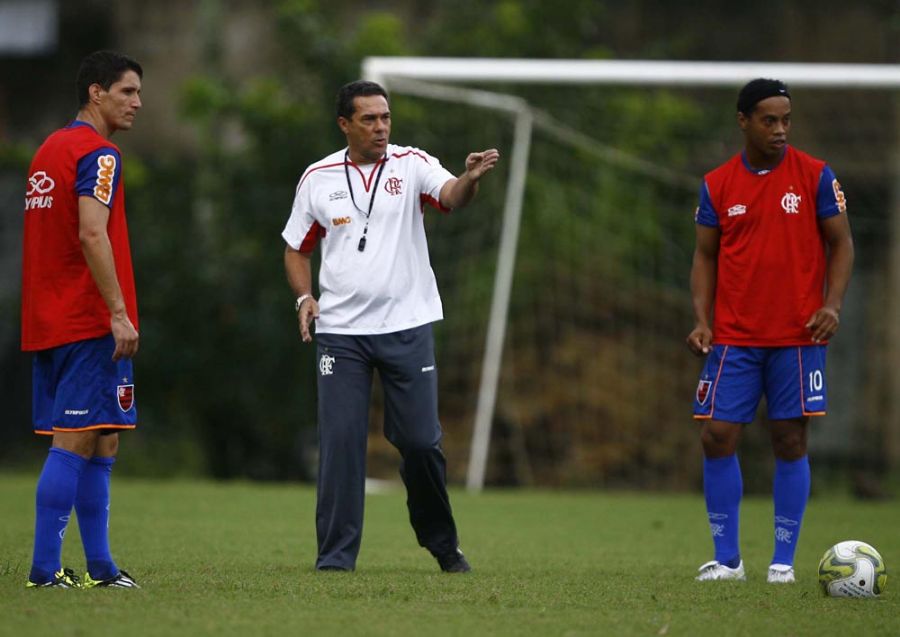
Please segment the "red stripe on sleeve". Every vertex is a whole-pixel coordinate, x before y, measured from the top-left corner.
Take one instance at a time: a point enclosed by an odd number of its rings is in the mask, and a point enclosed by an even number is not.
[[[325,237],[327,231],[318,222],[314,222],[299,246],[299,252],[306,254],[312,253],[321,238]]]
[[[420,193],[420,204],[423,215],[425,211],[425,205],[427,204],[433,207],[439,211],[446,214],[451,212],[452,209],[443,206],[439,200],[425,193]]]

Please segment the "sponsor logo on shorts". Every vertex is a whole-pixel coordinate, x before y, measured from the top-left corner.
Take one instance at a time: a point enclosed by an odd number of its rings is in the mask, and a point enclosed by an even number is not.
[[[320,375],[324,376],[328,375],[332,375],[334,371],[333,367],[335,362],[335,357],[327,354],[323,354],[320,359],[319,363],[319,367]]]
[[[422,367],[421,371],[424,373],[430,372],[435,370],[435,365],[432,365],[428,366]]]
[[[134,405],[134,384],[130,384],[126,385],[117,385],[117,396],[119,407],[123,412],[129,411]]]
[[[101,155],[97,161],[98,165],[97,180],[93,192],[95,198],[106,205],[110,205],[112,194],[112,186],[117,161],[115,155]]]
[[[811,396],[807,398],[807,402],[819,402],[824,400],[824,396],[820,395],[815,395],[817,396]]]
[[[67,409],[63,411],[65,415],[72,415],[77,416],[86,415],[91,411],[88,409]]]
[[[701,405],[705,404],[709,396],[712,381],[708,380],[700,380],[696,392],[696,396],[697,402]]]
[[[746,205],[742,204],[735,204],[728,209],[728,216],[731,217],[738,216],[746,214]]]

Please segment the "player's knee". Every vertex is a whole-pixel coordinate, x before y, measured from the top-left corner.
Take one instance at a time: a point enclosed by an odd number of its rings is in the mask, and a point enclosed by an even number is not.
[[[115,431],[108,433],[104,433],[99,436],[96,447],[95,455],[105,457],[114,457],[118,454],[119,442],[119,434]]]
[[[782,460],[796,460],[806,455],[807,450],[806,437],[798,434],[786,434],[773,439],[773,451],[775,456]]]
[[[774,422],[772,429],[771,436],[773,452],[776,457],[783,460],[796,460],[804,456],[807,452],[807,430],[805,422],[793,422]]]
[[[739,426],[728,423],[708,423],[701,432],[701,442],[703,447],[704,453],[707,457],[724,457],[735,453],[740,431]]]

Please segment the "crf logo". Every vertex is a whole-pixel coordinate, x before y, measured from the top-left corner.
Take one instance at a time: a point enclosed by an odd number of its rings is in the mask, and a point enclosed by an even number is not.
[[[332,375],[334,372],[333,368],[335,361],[335,357],[324,353],[320,359],[319,366],[320,375],[324,376],[327,375]]]
[[[94,196],[102,203],[109,205],[112,195],[112,184],[115,172],[116,164],[116,157],[113,155],[103,155],[98,158],[97,182],[94,188]]]
[[[798,214],[802,197],[792,192],[786,192],[781,200],[781,205],[786,214]]]
[[[397,195],[401,194],[402,190],[402,180],[396,177],[392,177],[387,180],[385,184],[385,189],[389,194],[393,195]]]
[[[712,382],[708,380],[700,380],[696,392],[696,397],[697,401],[700,405],[704,405],[708,397]]]
[[[43,195],[53,190],[55,186],[54,180],[47,175],[45,171],[37,171],[28,179],[28,189],[25,196],[31,196],[36,194]]]
[[[127,413],[134,405],[134,384],[129,384],[125,385],[117,385],[117,397],[120,410]]]
[[[351,217],[337,217],[332,219],[333,225],[336,226],[345,225],[351,223]]]

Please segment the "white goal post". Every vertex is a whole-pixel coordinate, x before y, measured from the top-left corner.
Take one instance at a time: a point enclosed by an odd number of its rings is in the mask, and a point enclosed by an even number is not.
[[[501,236],[467,472],[467,489],[480,492],[484,484],[515,261],[532,132],[536,126],[556,135],[576,136],[577,132],[565,130],[519,97],[462,87],[459,83],[473,84],[489,82],[524,84],[594,84],[669,87],[737,87],[756,77],[773,77],[784,81],[793,87],[900,90],[900,65],[666,61],[499,59],[396,57],[368,57],[362,63],[363,78],[378,82],[388,90],[506,112],[515,118],[510,174],[504,207]],[[892,299],[893,327],[889,345],[900,355],[900,206],[892,212],[892,249],[891,280],[887,298]],[[900,373],[894,379],[892,416],[900,421]],[[640,159],[624,157],[637,170],[641,170]],[[900,184],[900,159],[898,155],[895,168]],[[900,448],[900,440],[893,440],[894,449]],[[684,176],[672,175],[672,180],[679,181]]]

